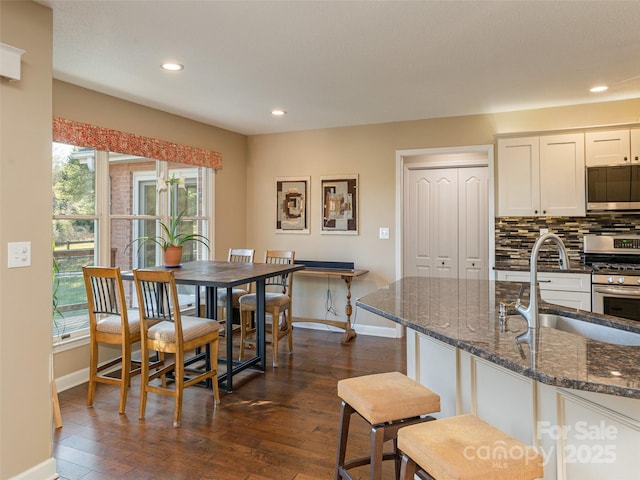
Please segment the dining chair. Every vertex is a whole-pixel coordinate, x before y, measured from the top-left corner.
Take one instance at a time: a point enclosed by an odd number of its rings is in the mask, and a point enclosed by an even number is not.
[[[237,263],[254,263],[255,249],[235,248],[229,248],[227,261]],[[217,318],[220,323],[224,325],[226,318],[227,296],[227,289],[221,288],[217,290]],[[250,285],[248,284],[232,288],[232,305],[234,309],[239,309],[239,299],[242,295],[246,295],[250,290]],[[200,309],[200,316],[205,318],[205,306],[203,299]],[[224,334],[224,329],[221,333]]]
[[[215,404],[219,403],[217,364],[220,326],[216,321],[192,316],[183,316],[180,311],[178,295],[173,270],[147,270],[139,269],[133,271],[140,311],[141,325],[141,347],[143,357],[148,355],[150,350],[173,355],[173,362],[167,363],[161,368],[152,371],[146,364],[142,364],[141,394],[139,412],[139,418],[143,419],[145,415],[147,394],[151,392],[175,398],[173,427],[180,427],[183,393],[185,388],[207,380],[212,383]],[[201,362],[185,364],[186,354],[204,347],[207,353],[203,367]],[[174,377],[173,388],[167,385],[165,376],[172,372]],[[162,379],[161,385],[149,383],[158,378]]]
[[[141,366],[143,362],[132,359],[132,345],[140,341],[141,331],[138,311],[127,307],[120,269],[118,267],[84,266],[83,274],[87,298],[90,332],[90,367],[87,406],[93,405],[97,383],[114,384],[120,386],[119,414],[124,414],[131,377],[141,373]],[[121,355],[99,366],[99,345],[119,345]],[[112,372],[120,364],[120,376],[116,377]],[[155,360],[154,365],[160,364]],[[140,358],[149,358],[144,355]]]
[[[265,284],[265,312],[271,314],[272,319],[270,327],[270,340],[273,352],[273,366],[278,367],[278,346],[280,339],[288,338],[289,354],[293,352],[292,296],[293,274],[285,273],[266,279]],[[246,343],[256,343],[256,330],[252,322],[252,314],[256,309],[256,293],[249,293],[239,298],[241,320],[240,359],[242,359]],[[294,264],[295,252],[286,250],[266,250],[264,262],[268,264]]]

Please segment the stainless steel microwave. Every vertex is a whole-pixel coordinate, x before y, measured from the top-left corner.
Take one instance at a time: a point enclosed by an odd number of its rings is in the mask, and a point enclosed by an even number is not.
[[[640,165],[622,165],[616,166],[587,167],[587,211],[617,211],[640,210]]]

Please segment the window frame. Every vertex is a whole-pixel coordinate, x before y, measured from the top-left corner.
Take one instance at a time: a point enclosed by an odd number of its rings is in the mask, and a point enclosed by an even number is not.
[[[137,220],[153,220],[167,222],[169,217],[168,206],[168,193],[166,189],[157,191],[157,215],[121,214],[111,214],[110,201],[111,189],[110,166],[110,155],[121,155],[117,153],[94,149],[95,155],[95,202],[93,215],[52,215],[52,222],[56,220],[93,220],[96,226],[94,232],[94,262],[98,265],[111,265],[111,225],[114,220],[132,221],[132,233]],[[196,165],[180,164],[176,162],[149,158],[147,160],[155,162],[155,172],[133,172],[132,181],[136,187],[136,177],[157,182],[158,178],[168,178],[170,172],[179,175],[180,171],[198,169],[202,176],[202,215],[184,217],[185,220],[201,221],[205,223],[206,234],[210,244],[210,250],[203,249],[201,259],[207,260],[214,250],[215,226],[214,203],[215,169]],[[61,351],[88,343],[89,327],[63,334],[58,339],[52,330],[52,336],[54,344],[54,351]],[[134,187],[134,205],[138,205],[138,193]],[[132,155],[122,155],[129,158],[143,158]],[[183,165],[176,169],[175,165]]]

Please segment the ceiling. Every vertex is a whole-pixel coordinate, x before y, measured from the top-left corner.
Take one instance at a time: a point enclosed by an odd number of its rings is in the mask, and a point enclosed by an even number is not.
[[[44,0],[37,2],[53,8],[54,28],[53,69],[55,78],[110,95],[247,135],[506,111],[640,97],[640,1],[243,1],[183,0],[161,1],[90,1]],[[165,72],[159,66],[169,60],[185,65],[182,72]],[[603,83],[611,86],[606,93],[592,94],[588,88]],[[269,113],[277,107],[288,113],[277,119]]]

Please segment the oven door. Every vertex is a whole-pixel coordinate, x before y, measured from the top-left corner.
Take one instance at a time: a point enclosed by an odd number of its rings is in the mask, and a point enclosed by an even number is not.
[[[640,287],[624,286],[602,285],[594,284],[592,288],[592,308],[593,312],[597,313],[606,314],[637,321],[640,321]]]

